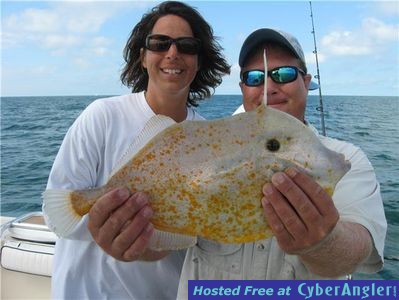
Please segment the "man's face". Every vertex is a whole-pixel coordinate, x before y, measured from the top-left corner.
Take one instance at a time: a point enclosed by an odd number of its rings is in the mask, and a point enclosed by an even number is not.
[[[267,79],[267,89],[268,106],[275,108],[290,114],[303,122],[306,105],[306,101],[311,75],[304,76],[299,73],[296,80],[288,83],[275,83],[269,76]],[[300,68],[299,61],[289,51],[277,46],[268,46],[266,49],[267,61],[269,70],[282,66],[294,66]],[[243,96],[243,104],[246,111],[254,110],[262,104],[264,85],[253,87],[247,86],[242,82],[239,83]],[[245,65],[242,69],[242,72],[255,69],[264,70],[263,49],[260,49],[256,54],[248,59]]]

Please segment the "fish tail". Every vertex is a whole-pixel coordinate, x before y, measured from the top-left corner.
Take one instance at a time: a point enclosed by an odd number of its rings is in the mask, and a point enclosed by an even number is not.
[[[153,250],[175,250],[188,248],[194,246],[197,242],[197,237],[193,236],[176,233],[167,232],[158,230],[159,229],[154,229],[154,233],[150,240],[149,248]]]
[[[68,190],[49,189],[44,191],[42,195],[43,201],[43,207],[42,207],[47,225],[57,236],[63,237],[67,236],[71,233],[78,223],[82,217],[82,216],[76,213],[71,203],[71,195],[74,191]]]

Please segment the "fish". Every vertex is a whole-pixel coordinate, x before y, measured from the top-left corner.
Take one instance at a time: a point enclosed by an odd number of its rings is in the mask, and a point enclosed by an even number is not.
[[[72,191],[48,189],[43,194],[43,207],[49,227],[59,236],[67,236],[90,209],[99,197],[118,187],[127,187],[131,193],[142,190],[150,195],[150,206],[155,211],[150,221],[156,229],[148,247],[155,250],[172,250],[186,248],[195,245],[198,237],[229,244],[251,242],[271,237],[273,234],[264,214],[261,203],[263,185],[271,180],[272,175],[289,167],[295,167],[312,177],[329,195],[333,194],[336,184],[350,168],[350,164],[343,155],[326,148],[312,130],[305,124],[289,114],[266,106],[266,101],[256,109],[232,116],[214,120],[185,121],[177,123],[171,118],[161,115],[156,115],[150,119],[140,134],[130,146],[104,186]]]
[[[112,189],[119,187],[127,187],[131,192],[144,191],[150,195],[150,204],[154,212],[151,221],[155,228],[167,236],[163,239],[172,239],[173,233],[181,235],[180,240],[190,240],[179,245],[161,245],[162,241],[154,242],[154,249],[166,249],[163,247],[185,247],[195,242],[197,236],[224,243],[245,243],[270,237],[272,233],[263,214],[261,203],[263,185],[271,180],[272,175],[289,167],[295,167],[308,174],[319,183],[328,194],[332,195],[336,184],[350,168],[350,163],[340,154],[326,148],[308,126],[286,113],[262,105],[256,110],[221,119],[206,121],[185,121],[177,123],[165,116],[158,115],[149,120],[143,131],[130,148],[105,185],[101,187],[75,191],[57,190],[46,190],[43,194],[43,208],[55,233],[65,237],[76,225],[80,218],[88,212],[97,199]]]

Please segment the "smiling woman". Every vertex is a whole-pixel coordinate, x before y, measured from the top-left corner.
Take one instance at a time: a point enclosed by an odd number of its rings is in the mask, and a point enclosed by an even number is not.
[[[190,106],[196,106],[198,101],[210,96],[213,89],[221,83],[222,76],[229,73],[230,68],[220,51],[221,47],[216,41],[211,27],[195,9],[181,2],[168,1],[160,4],[145,14],[132,31],[125,48],[124,56],[126,63],[121,76],[122,81],[133,90],[132,94],[98,100],[89,105],[76,120],[65,137],[54,163],[48,180],[47,189],[78,189],[103,185],[118,166],[133,141],[141,137],[140,132],[148,121],[161,113],[177,121],[204,119]],[[147,194],[126,189],[121,186],[100,197],[89,212],[66,238],[61,238],[56,244],[52,282],[52,293],[54,298],[106,298],[110,295],[116,298],[155,299],[175,299],[180,272],[185,252],[158,252],[147,249],[151,239],[156,239],[158,233],[149,221],[153,213]],[[50,207],[43,205],[45,215],[52,213]],[[147,284],[156,281],[157,286]]]

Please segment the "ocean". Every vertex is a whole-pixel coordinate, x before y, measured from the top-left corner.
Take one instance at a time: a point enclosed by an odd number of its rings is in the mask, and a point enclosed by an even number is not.
[[[1,97],[1,215],[10,216],[18,216],[28,212],[41,210],[41,194],[45,188],[48,175],[59,146],[67,130],[83,109],[98,96],[54,96],[50,97]],[[380,183],[388,224],[388,231],[385,250],[385,267],[380,273],[369,275],[355,274],[354,278],[365,279],[399,279],[399,255],[398,251],[399,229],[399,97],[339,96],[323,96],[326,130],[328,136],[348,141],[362,148],[373,165]],[[241,95],[216,95],[211,100],[203,101],[198,110],[205,118],[212,119],[231,115],[241,102]],[[309,96],[306,119],[320,130],[319,103],[318,96]]]

